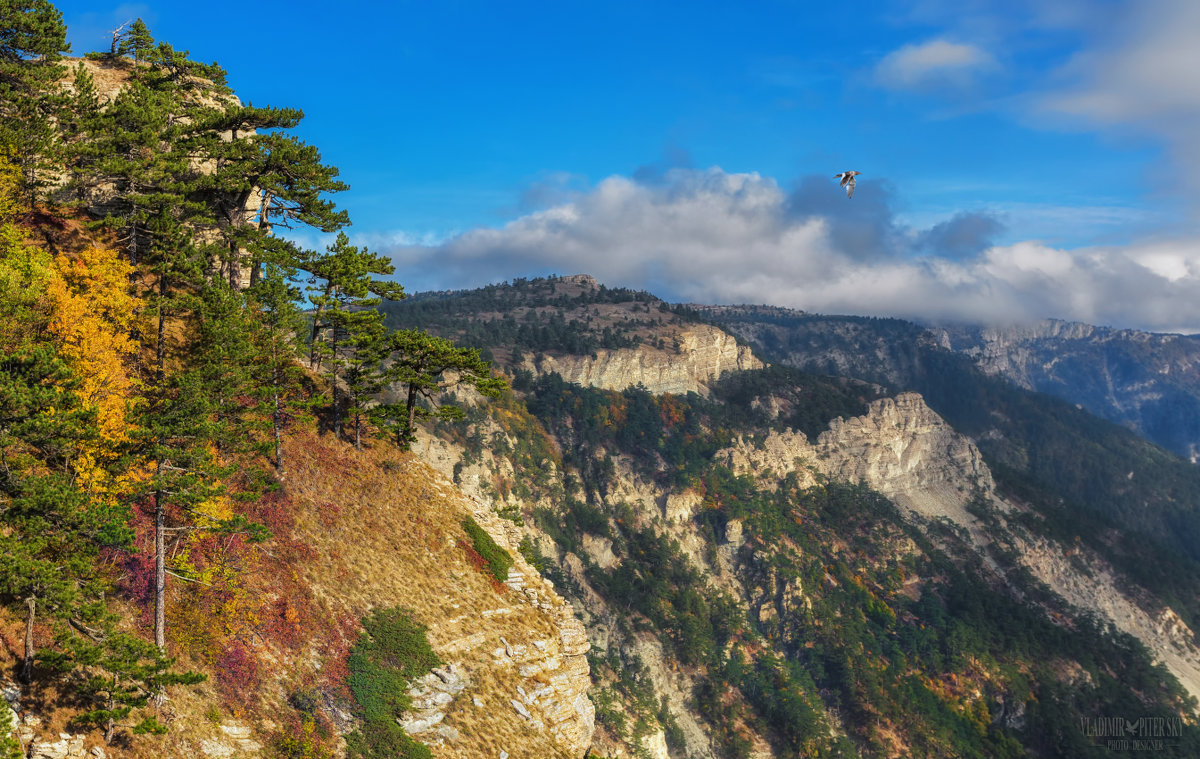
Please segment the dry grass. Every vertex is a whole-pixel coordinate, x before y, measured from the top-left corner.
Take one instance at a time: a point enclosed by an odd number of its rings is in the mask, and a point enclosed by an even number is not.
[[[497,593],[487,575],[471,566],[457,542],[467,540],[459,525],[473,505],[446,479],[415,457],[380,442],[361,452],[328,436],[305,433],[293,440],[286,490],[296,510],[297,537],[311,545],[314,556],[298,569],[325,619],[361,618],[371,608],[400,606],[409,610],[415,620],[428,626],[431,645],[445,661],[459,666],[472,683],[450,706],[444,723],[458,728],[460,740],[433,748],[437,757],[494,758],[502,748],[513,757],[551,757],[563,754],[546,731],[533,731],[509,704],[522,680],[511,665],[497,664],[491,653],[506,641],[515,645],[556,639],[557,629],[550,616],[513,593]],[[307,659],[319,662],[323,650],[314,646]],[[475,696],[484,702],[482,707],[473,706]],[[313,644],[338,647],[336,641]]]
[[[299,430],[288,442],[289,470],[282,499],[290,525],[260,547],[249,547],[241,580],[248,596],[255,601],[261,624],[244,639],[260,662],[260,676],[236,706],[220,694],[221,673],[185,652],[180,666],[209,672],[210,680],[196,687],[171,689],[169,702],[161,715],[171,730],[166,736],[138,736],[109,749],[109,755],[139,759],[203,756],[201,743],[213,739],[230,744],[220,727],[238,723],[251,725],[263,744],[295,715],[286,700],[295,690],[316,688],[336,698],[344,697],[345,656],[359,634],[361,618],[372,608],[402,607],[426,627],[434,651],[466,675],[470,684],[447,708],[444,723],[459,730],[459,740],[433,746],[434,756],[458,759],[494,759],[502,749],[515,759],[568,756],[546,729],[535,730],[511,708],[519,684],[530,690],[530,680],[519,675],[514,660],[493,655],[505,642],[534,651],[535,640],[557,647],[559,630],[553,616],[513,591],[497,592],[487,574],[471,566],[458,542],[468,540],[459,523],[477,507],[443,476],[415,457],[380,441],[362,452],[329,436]],[[13,674],[23,629],[19,619],[0,612],[0,666]],[[48,724],[62,730],[70,713],[41,698]],[[169,588],[173,604],[179,603],[185,590],[176,584]],[[98,732],[87,736],[88,747],[101,744]],[[139,611],[129,606],[127,618],[136,619]],[[530,571],[518,555],[518,568]]]

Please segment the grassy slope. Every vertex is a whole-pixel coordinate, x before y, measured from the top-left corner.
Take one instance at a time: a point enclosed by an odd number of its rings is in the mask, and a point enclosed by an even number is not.
[[[237,597],[245,613],[217,619],[196,613],[198,587],[171,582],[168,621],[172,649],[187,665],[210,675],[209,681],[194,689],[173,689],[165,714],[171,731],[164,737],[138,736],[126,741],[120,756],[142,759],[197,756],[202,740],[224,739],[220,725],[251,724],[263,743],[296,716],[287,699],[299,692],[319,693],[324,704],[346,709],[345,655],[358,636],[362,616],[371,608],[399,606],[411,610],[413,619],[428,626],[430,643],[441,658],[467,672],[472,684],[451,704],[444,722],[459,729],[462,739],[437,751],[436,757],[492,759],[505,749],[514,757],[566,756],[546,732],[531,731],[507,702],[520,680],[511,667],[497,666],[491,653],[504,637],[513,644],[553,638],[557,633],[551,618],[509,591],[498,592],[488,575],[471,566],[458,544],[469,542],[459,525],[473,506],[453,485],[413,455],[400,452],[386,442],[374,442],[362,452],[327,435],[301,430],[288,439],[289,471],[282,491],[250,506],[251,513],[269,525],[275,535],[265,544],[223,558],[238,565]],[[223,623],[235,627],[256,663],[250,670],[229,671],[228,661],[211,649],[229,640],[218,631],[196,629]],[[21,622],[4,613],[0,623],[0,670],[13,671],[20,649]],[[63,729],[70,712],[49,689],[23,702],[43,714],[53,733]],[[132,621],[141,615],[133,604],[124,606]],[[482,611],[508,608],[509,612],[484,618]],[[87,745],[100,745],[98,734],[91,734]],[[472,696],[482,699],[484,707],[473,706]]]

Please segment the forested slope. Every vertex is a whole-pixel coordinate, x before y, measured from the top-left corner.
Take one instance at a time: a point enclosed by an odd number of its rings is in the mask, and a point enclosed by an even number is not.
[[[243,106],[225,84],[225,73],[152,36],[141,19],[114,32],[110,51],[69,60],[60,13],[46,0],[0,2],[0,547],[0,680],[8,707],[0,710],[0,748],[5,756],[430,756],[430,743],[444,756],[581,755],[590,739],[592,718],[578,624],[518,556],[487,505],[470,502],[405,451],[417,422],[433,412],[416,401],[456,382],[494,396],[504,384],[475,353],[417,330],[389,331],[372,305],[404,295],[388,259],[349,243],[349,216],[331,198],[345,186],[315,148],[290,134],[303,115],[296,109]],[[508,701],[554,675],[563,709],[532,702],[516,712]],[[274,233],[298,226],[338,235],[324,251],[307,250]],[[491,655],[504,639],[521,649],[522,675],[513,657]],[[383,388],[392,388],[396,403],[376,402]]]

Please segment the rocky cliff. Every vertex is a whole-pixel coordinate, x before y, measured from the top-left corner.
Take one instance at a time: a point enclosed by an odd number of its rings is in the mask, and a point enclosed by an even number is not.
[[[750,442],[743,438],[722,454],[736,471],[771,479],[796,471],[811,479],[818,473],[828,478],[864,483],[908,509],[927,518],[947,517],[967,523],[973,519],[964,509],[976,490],[992,493],[993,479],[977,448],[930,409],[916,392],[872,402],[866,415],[848,419],[836,418],[812,445],[804,435],[794,431],[772,432],[764,439]]]
[[[470,493],[520,519],[527,544],[572,603],[590,638],[596,725],[591,754],[610,757],[778,757],[852,745],[864,756],[961,756],[948,734],[933,739],[942,716],[906,717],[913,692],[880,693],[905,684],[907,675],[890,670],[866,699],[860,689],[875,665],[856,663],[844,640],[908,667],[947,709],[1017,735],[1037,718],[1011,671],[1039,672],[1038,698],[1052,699],[1059,671],[1096,670],[1070,651],[1078,644],[1128,665],[1119,649],[1088,632],[1093,618],[1139,640],[1190,695],[1200,695],[1200,655],[1185,618],[1077,540],[1069,545],[1031,528],[1041,517],[1033,505],[1003,498],[980,449],[911,391],[878,400],[879,386],[750,368],[703,400],[594,392],[522,379],[513,402],[470,410],[462,425],[420,437],[416,451]],[[760,366],[714,327],[682,322],[687,310],[668,311],[634,293],[597,303],[600,292],[591,280],[570,278],[463,295],[464,309],[517,299],[516,323],[576,325],[576,335],[595,335],[597,323],[637,328],[639,346],[582,351],[514,351],[515,368],[535,374],[558,373],[577,385],[617,391],[640,383],[654,393],[700,392],[728,369]],[[893,370],[868,375],[877,382],[918,375],[940,381],[937,356],[949,355],[927,331],[899,322],[845,319],[831,336],[816,317],[758,312],[746,336],[763,345],[762,324],[787,347],[792,318],[800,321],[806,343],[834,363],[808,367],[839,372],[884,363]],[[926,637],[947,619],[923,615],[960,594],[997,609],[1017,601],[1039,640],[1079,642],[1047,644],[1034,662],[1001,648],[961,666],[909,649],[898,659],[894,641]],[[781,660],[812,669],[809,707],[780,706],[789,677],[774,669]],[[809,743],[789,737],[788,724],[805,724]],[[489,316],[477,307],[475,319],[512,323],[502,311]],[[1067,680],[1072,688],[1101,676],[1094,671]],[[831,419],[821,413],[857,407],[866,411]],[[883,638],[862,637],[864,616]],[[717,650],[703,653],[705,634],[713,634]],[[985,631],[1004,622],[961,622]],[[739,631],[726,641],[715,632],[731,627]],[[1014,425],[1006,440],[1020,445]],[[994,426],[996,412],[978,414]]]
[[[364,452],[326,436],[299,433],[293,438],[286,486],[273,502],[284,509],[273,541],[240,562],[249,582],[238,602],[251,617],[245,645],[261,663],[241,673],[250,680],[233,683],[218,675],[197,690],[171,691],[158,715],[170,727],[167,735],[126,740],[122,746],[105,746],[94,733],[76,733],[39,693],[27,693],[11,683],[0,683],[0,692],[19,715],[17,735],[27,756],[43,759],[122,757],[209,759],[279,756],[274,749],[296,693],[305,693],[338,738],[358,727],[344,686],[346,653],[359,635],[360,619],[373,609],[401,608],[425,628],[432,648],[444,664],[409,684],[413,705],[401,723],[409,734],[433,748],[435,757],[464,759],[583,757],[592,742],[596,714],[591,701],[587,633],[568,603],[518,552],[519,529],[495,513],[494,503],[470,497],[430,466],[383,444]],[[514,560],[503,585],[472,563],[461,520],[470,515]],[[214,689],[233,694],[239,712],[226,714]],[[172,628],[171,636],[188,635],[186,630]]]
[[[511,757],[582,756],[591,742],[595,714],[588,696],[587,640],[583,628],[551,584],[526,563],[517,549],[520,533],[511,522],[497,517],[492,503],[470,498],[435,470],[412,458],[393,469],[388,488],[375,494],[376,504],[360,516],[362,530],[322,529],[321,504],[348,483],[310,481],[302,495],[315,509],[308,512],[314,534],[325,536],[316,544],[317,556],[308,569],[315,593],[333,603],[405,606],[428,627],[428,639],[447,667],[414,685],[414,710],[406,719],[410,735],[438,747],[438,757],[492,757],[505,750]],[[496,589],[467,562],[457,544],[465,538],[437,525],[439,517],[451,523],[469,513],[515,560],[504,587]],[[415,553],[403,544],[416,538],[423,540]]]
[[[972,441],[956,432],[914,392],[872,402],[863,416],[836,419],[813,441],[795,430],[774,430],[765,435],[741,436],[712,458],[772,491],[793,473],[803,488],[825,481],[859,482],[887,496],[918,525],[954,525],[999,584],[1015,561],[1081,613],[1094,614],[1142,641],[1191,694],[1200,697],[1200,656],[1189,628],[1168,608],[1148,607],[1130,594],[1126,582],[1097,556],[1030,536],[1006,521],[1023,508],[998,497],[992,475]],[[622,657],[665,710],[656,722],[633,708],[624,719],[646,725],[645,731],[613,732],[612,681],[597,680],[592,693],[606,701],[606,728],[598,731],[591,751],[597,756],[718,757],[722,750],[710,723],[695,712],[691,693],[704,679],[703,673],[680,665],[668,643],[625,619],[628,614],[595,584],[598,574],[620,573],[628,555],[610,539],[585,532],[574,550],[554,550],[551,556],[572,588],[572,598],[594,650]],[[726,522],[715,551],[701,528],[701,513],[712,507],[710,497],[693,489],[665,488],[647,480],[620,457],[605,500],[633,506],[624,529],[648,531],[679,547],[681,557],[713,591],[725,593],[761,625],[785,625],[812,615],[812,596],[804,581],[776,569],[768,546],[748,544],[740,518]],[[463,467],[465,449],[446,440],[424,435],[418,447],[424,458],[485,498],[498,477],[520,476],[509,458],[497,452],[514,449],[518,442],[502,424],[488,420],[475,432],[497,444],[481,458]],[[779,755],[766,734],[746,722],[739,729],[753,747],[749,756],[765,759]],[[555,541],[529,519],[523,532],[547,550]],[[529,504],[510,496],[508,504],[527,513],[557,506],[549,499]],[[844,729],[837,713],[829,711],[824,717],[835,734]],[[676,738],[667,752],[663,734],[669,722]],[[894,549],[898,558],[914,548],[902,540]],[[522,531],[511,523],[505,526],[514,542]],[[982,519],[981,505],[1002,527]],[[1005,554],[995,547],[999,534]]]
[[[707,396],[709,385],[728,372],[760,368],[764,365],[746,346],[740,344],[730,335],[715,327],[697,324],[679,328],[668,336],[674,346],[670,350],[651,347],[615,350],[600,349],[590,356],[568,355],[544,355],[539,358],[527,358],[522,367],[538,374],[557,373],[568,381],[587,386],[618,391],[640,385],[655,393],[685,394],[692,391]]]

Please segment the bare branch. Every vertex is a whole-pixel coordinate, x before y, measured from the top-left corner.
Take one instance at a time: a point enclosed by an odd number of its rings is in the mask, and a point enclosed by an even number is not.
[[[182,581],[197,583],[209,587],[213,587],[212,584],[195,578],[189,578],[178,574],[168,569],[164,572]]]

